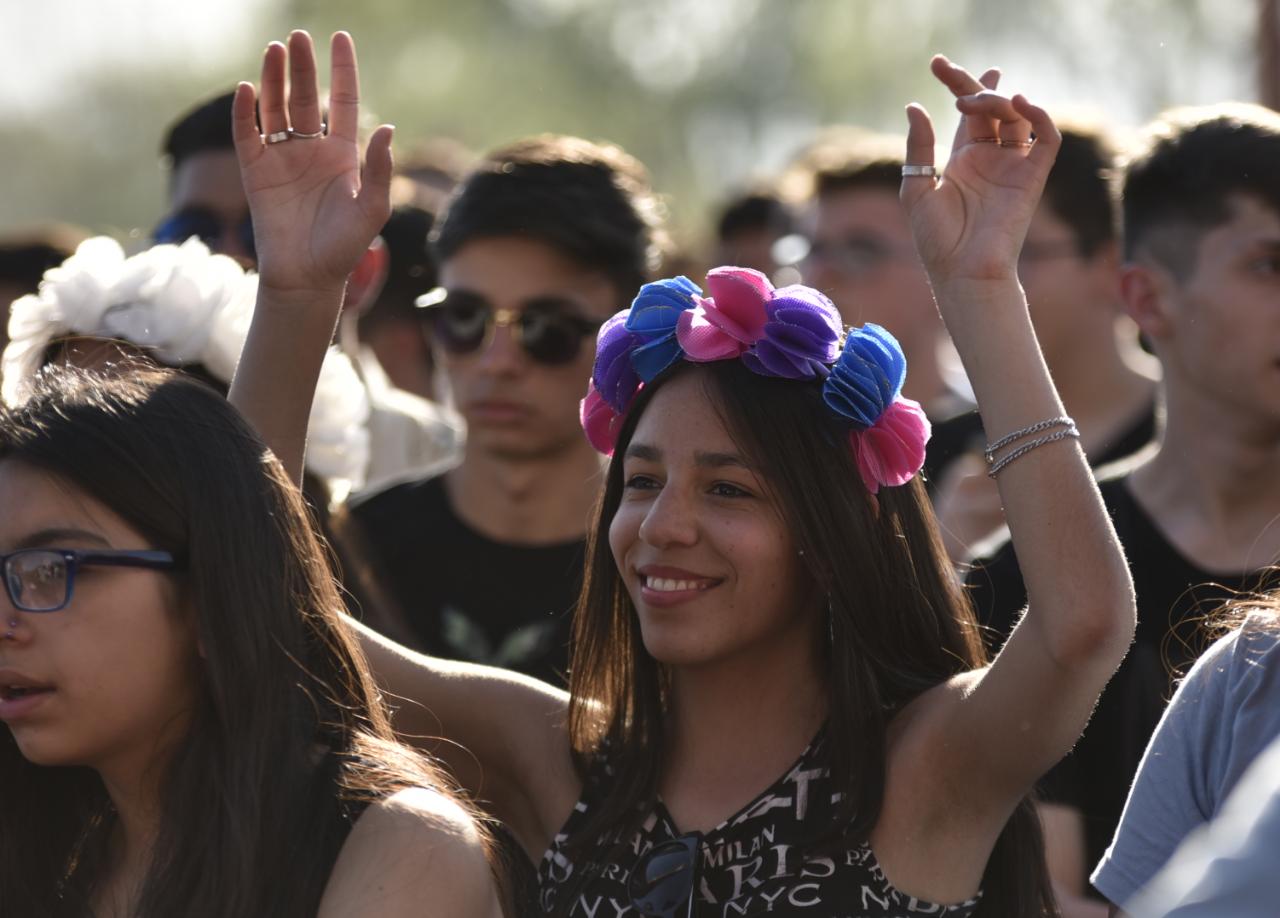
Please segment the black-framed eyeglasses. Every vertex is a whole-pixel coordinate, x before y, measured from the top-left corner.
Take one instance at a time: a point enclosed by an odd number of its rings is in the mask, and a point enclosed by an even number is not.
[[[463,354],[475,352],[489,346],[498,327],[511,327],[518,343],[534,361],[547,365],[561,365],[572,362],[579,355],[584,339],[597,332],[603,321],[579,315],[570,301],[554,297],[535,298],[526,302],[520,310],[497,309],[480,295],[466,291],[447,291],[443,288],[437,288],[417,299],[416,304],[430,318],[435,339],[450,353]]]
[[[230,223],[210,208],[194,205],[182,209],[164,218],[154,229],[152,235],[153,241],[158,244],[179,244],[194,236],[200,238],[212,251],[219,251],[221,239],[226,231],[232,231],[246,254],[256,258],[256,247],[251,217],[247,214],[240,220]]]
[[[72,599],[77,570],[83,566],[109,566],[172,570],[180,567],[178,562],[170,552],[150,550],[125,550],[85,551],[62,549],[31,548],[0,555],[0,570],[10,602],[19,610],[38,613],[55,612],[64,608]]]
[[[691,833],[657,844],[638,859],[628,878],[628,890],[634,908],[642,915],[663,918],[692,918],[698,854],[702,838],[701,833]]]

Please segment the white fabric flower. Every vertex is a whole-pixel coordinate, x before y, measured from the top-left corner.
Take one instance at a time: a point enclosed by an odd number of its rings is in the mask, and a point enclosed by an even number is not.
[[[131,257],[110,237],[95,237],[87,240],[61,265],[46,272],[37,294],[15,300],[10,310],[9,343],[0,357],[0,399],[14,406],[29,397],[32,380],[41,367],[50,344],[69,335],[113,338],[135,345],[169,367],[201,364],[213,377],[229,385],[250,327],[257,290],[257,278],[226,256],[211,254],[203,243],[194,238],[180,245],[159,245]],[[366,426],[370,411],[368,394],[347,356],[332,347],[325,357],[309,422],[307,468],[327,481],[338,499],[363,484],[369,461],[369,436]]]

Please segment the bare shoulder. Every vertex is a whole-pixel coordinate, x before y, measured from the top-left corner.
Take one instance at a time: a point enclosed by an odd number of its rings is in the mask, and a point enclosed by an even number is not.
[[[410,788],[370,805],[357,821],[341,851],[322,900],[318,918],[356,918],[360,916],[432,918],[436,916],[459,916],[463,918],[500,918],[501,910],[482,831],[464,808],[446,794],[427,788]]]

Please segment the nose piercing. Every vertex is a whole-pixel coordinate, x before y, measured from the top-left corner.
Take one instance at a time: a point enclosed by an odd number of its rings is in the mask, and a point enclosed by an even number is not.
[[[15,630],[18,625],[18,621],[15,619],[11,619],[8,623],[8,629],[4,636],[4,640],[15,640]]]

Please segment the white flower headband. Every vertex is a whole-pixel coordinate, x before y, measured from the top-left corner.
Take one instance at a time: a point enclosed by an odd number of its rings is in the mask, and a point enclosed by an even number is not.
[[[50,344],[69,335],[115,338],[143,349],[167,366],[202,365],[215,378],[229,385],[246,338],[255,303],[258,279],[228,257],[211,254],[203,243],[194,238],[180,245],[158,245],[129,258],[111,237],[95,237],[84,241],[68,260],[45,273],[38,292],[13,302],[9,322],[10,342],[0,358],[0,398],[10,406],[24,403]],[[338,499],[363,484],[369,459],[369,436],[366,426],[370,411],[367,393],[348,357],[332,347],[324,359],[309,422],[306,468],[327,481]]]

